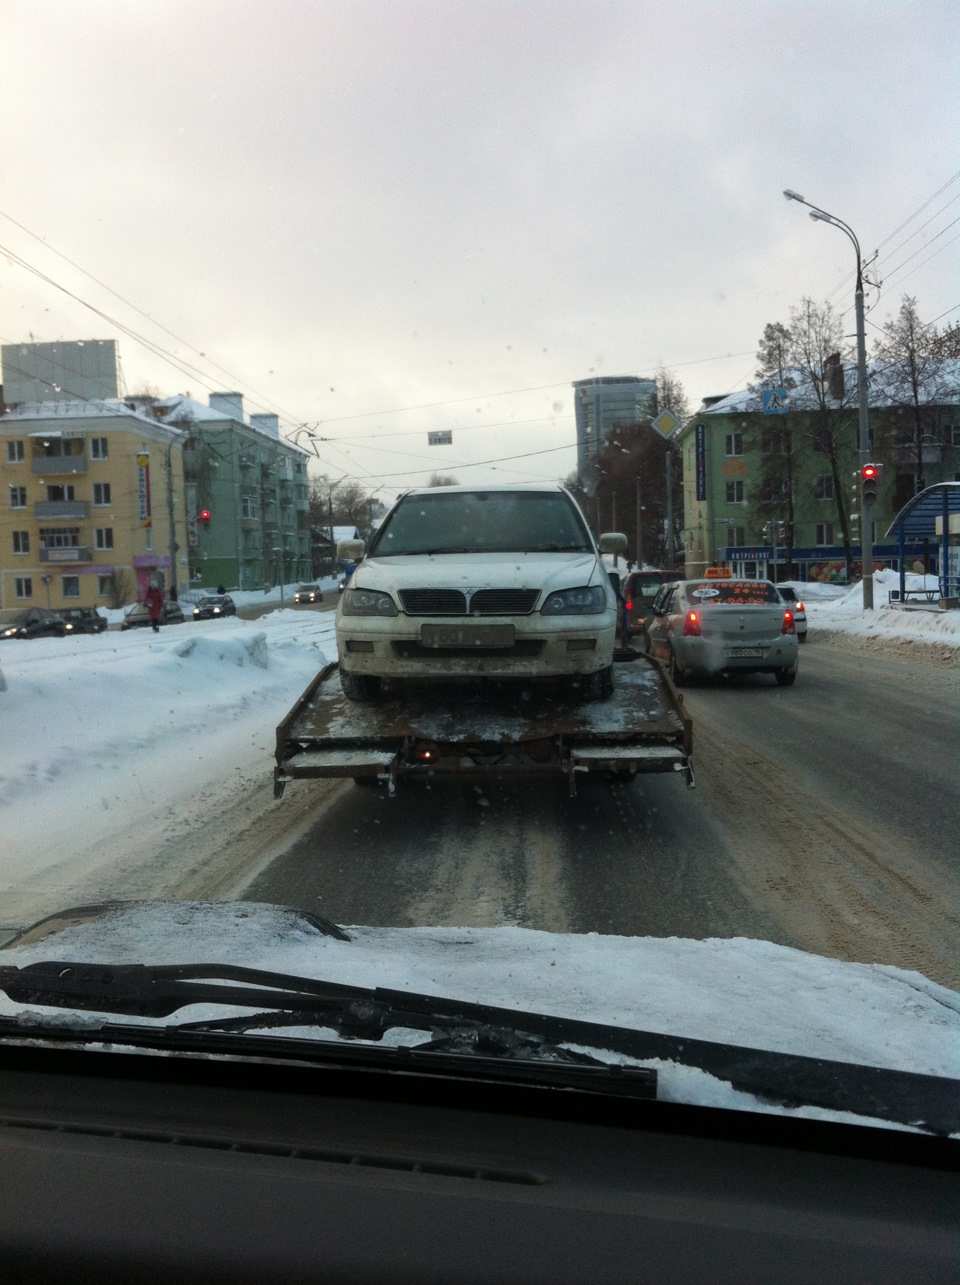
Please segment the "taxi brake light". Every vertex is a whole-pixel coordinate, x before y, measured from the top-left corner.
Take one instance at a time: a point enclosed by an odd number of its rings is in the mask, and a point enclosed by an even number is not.
[[[796,629],[793,612],[785,609],[781,633],[786,634],[796,633]]]
[[[687,612],[684,620],[683,633],[684,636],[701,636],[701,623],[699,613],[692,610]]]

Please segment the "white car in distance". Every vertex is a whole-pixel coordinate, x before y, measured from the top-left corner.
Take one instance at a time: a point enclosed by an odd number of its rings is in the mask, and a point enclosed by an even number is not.
[[[337,606],[336,631],[341,682],[346,695],[355,700],[374,700],[385,680],[424,683],[475,678],[533,680],[570,678],[586,700],[610,694],[617,627],[617,601],[600,553],[623,553],[627,538],[611,532],[595,540],[574,498],[559,484],[488,487],[450,486],[410,491],[400,496],[374,535],[365,557],[363,541],[342,541],[337,557],[361,559]]]

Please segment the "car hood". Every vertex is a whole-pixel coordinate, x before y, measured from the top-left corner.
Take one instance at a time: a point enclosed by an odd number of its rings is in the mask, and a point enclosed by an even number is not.
[[[368,558],[353,572],[351,588],[374,589],[395,593],[406,588],[511,589],[542,589],[546,592],[603,583],[598,557],[590,553],[539,553],[512,552],[492,554],[443,554]]]
[[[654,1063],[669,1100],[753,1109],[758,1105],[715,1074],[673,1064],[689,1044],[743,1048],[868,1068],[960,1081],[960,996],[918,974],[887,966],[844,963],[766,942],[744,939],[681,940],[550,933],[513,927],[342,928],[315,915],[285,907],[243,902],[153,902],[108,903],[62,911],[17,934],[0,951],[0,972],[54,961],[106,965],[209,965],[214,978],[218,967],[240,967],[346,986],[455,1001],[594,1024],[626,1035],[639,1032],[655,1041],[677,1035],[674,1055],[640,1059]],[[16,1003],[0,990],[0,1018],[13,1016],[38,1036],[45,1022],[61,1028],[70,1021],[62,1010]],[[612,1064],[638,1065],[638,1058],[602,1052],[603,1038],[587,1042]],[[101,1021],[90,1011],[78,1014],[78,1029]],[[287,1038],[325,1038],[308,1025]],[[191,1017],[204,1007],[216,1016],[224,1006],[194,1004]]]

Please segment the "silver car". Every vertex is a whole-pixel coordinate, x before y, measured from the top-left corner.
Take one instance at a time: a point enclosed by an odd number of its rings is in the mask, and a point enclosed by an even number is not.
[[[715,676],[735,673],[761,672],[772,673],[780,686],[794,683],[798,667],[798,638],[793,614],[780,597],[776,586],[770,581],[723,578],[678,581],[663,587],[654,601],[652,614],[644,625],[647,650],[668,666],[673,681],[680,686],[691,675]]]

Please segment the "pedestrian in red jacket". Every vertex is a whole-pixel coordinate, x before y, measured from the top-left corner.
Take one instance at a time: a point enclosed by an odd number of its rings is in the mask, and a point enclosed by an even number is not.
[[[144,600],[147,607],[153,631],[158,632],[164,604],[164,598],[163,591],[152,582],[151,583]]]

